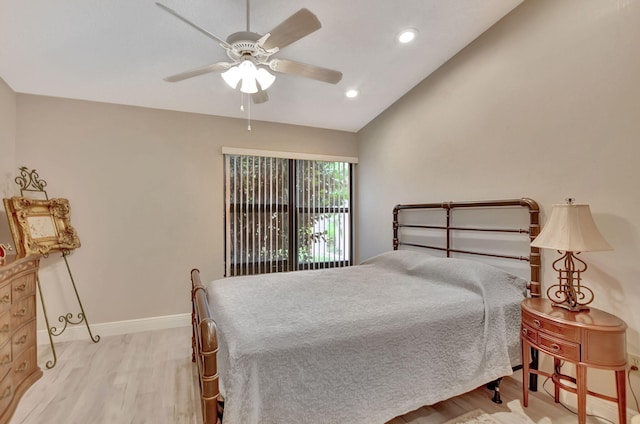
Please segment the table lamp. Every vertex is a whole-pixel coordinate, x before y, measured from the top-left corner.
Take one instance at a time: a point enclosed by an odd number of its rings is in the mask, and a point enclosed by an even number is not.
[[[566,204],[553,205],[550,217],[544,228],[531,244],[531,246],[541,248],[554,249],[563,255],[553,263],[553,269],[558,272],[558,283],[548,288],[547,296],[552,302],[553,306],[561,307],[575,312],[589,309],[587,305],[593,301],[594,297],[593,291],[582,284],[582,274],[587,268],[586,263],[575,256],[581,252],[613,250],[597,229],[588,204],[573,204],[574,199],[568,198]]]

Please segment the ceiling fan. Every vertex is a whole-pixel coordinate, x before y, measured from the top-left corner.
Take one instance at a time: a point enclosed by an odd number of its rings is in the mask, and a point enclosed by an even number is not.
[[[235,89],[239,86],[241,92],[250,94],[254,103],[262,103],[268,100],[267,88],[274,82],[275,76],[269,73],[266,68],[276,72],[296,75],[333,84],[337,84],[342,78],[342,72],[290,60],[270,57],[281,49],[321,28],[321,24],[316,16],[304,7],[286,19],[269,32],[263,35],[250,31],[249,0],[247,0],[246,12],[247,20],[247,26],[246,31],[236,32],[228,36],[225,41],[182,16],[172,9],[156,1],[157,6],[181,20],[215,41],[225,50],[231,62],[219,62],[190,70],[164,78],[169,82],[175,82],[217,71],[223,71],[222,76],[226,83]]]

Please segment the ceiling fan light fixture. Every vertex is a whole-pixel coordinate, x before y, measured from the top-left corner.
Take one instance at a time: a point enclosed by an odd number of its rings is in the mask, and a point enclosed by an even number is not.
[[[235,89],[241,81],[240,91],[244,93],[251,94],[258,92],[257,82],[262,90],[265,90],[271,86],[275,80],[276,77],[263,68],[257,68],[253,61],[248,59],[246,59],[238,65],[230,68],[221,74],[222,77],[229,86]]]
[[[226,71],[220,74],[223,79],[231,88],[236,89],[239,83],[242,78],[240,71],[237,66],[233,66]]]
[[[256,79],[251,77],[244,77],[242,80],[242,84],[240,88],[240,91],[247,94],[253,94],[258,92],[257,84],[256,83]]]
[[[270,73],[269,69],[276,72],[295,75],[337,85],[343,77],[342,72],[317,66],[284,59],[271,59],[272,55],[278,52],[284,47],[320,29],[322,25],[315,14],[305,8],[300,9],[263,36],[250,30],[249,0],[246,0],[246,10],[247,20],[246,31],[238,31],[228,36],[226,41],[186,18],[167,6],[157,2],[157,6],[215,41],[225,50],[231,62],[219,62],[193,69],[165,78],[166,82],[176,82],[213,72],[220,71],[223,79],[231,88],[252,95],[251,100],[257,104],[267,102],[269,97],[266,91],[274,83],[276,76]]]
[[[257,70],[255,65],[252,61],[247,59],[240,63],[238,67],[242,81],[240,91],[244,93],[251,94],[255,93],[258,91],[255,78]]]
[[[265,68],[259,68],[256,73],[255,78],[260,85],[261,89],[264,90],[268,89],[272,85],[276,78],[273,74],[269,73]]]

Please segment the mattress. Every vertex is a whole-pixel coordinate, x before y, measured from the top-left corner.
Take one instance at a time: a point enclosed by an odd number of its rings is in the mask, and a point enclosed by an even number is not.
[[[466,392],[495,379],[512,373],[512,366],[519,363],[519,304],[526,294],[526,281],[489,265],[463,259],[439,258],[415,251],[401,250],[379,255],[355,267],[228,278],[207,284],[208,299],[218,328],[218,366],[222,393],[225,399],[224,424],[279,423],[382,423],[410,411]]]

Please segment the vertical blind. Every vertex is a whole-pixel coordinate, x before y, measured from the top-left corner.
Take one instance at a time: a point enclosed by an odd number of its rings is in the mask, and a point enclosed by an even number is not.
[[[292,159],[246,155],[225,154],[225,276],[231,276],[344,266],[350,265],[352,252],[351,243],[351,163],[344,162]]]

